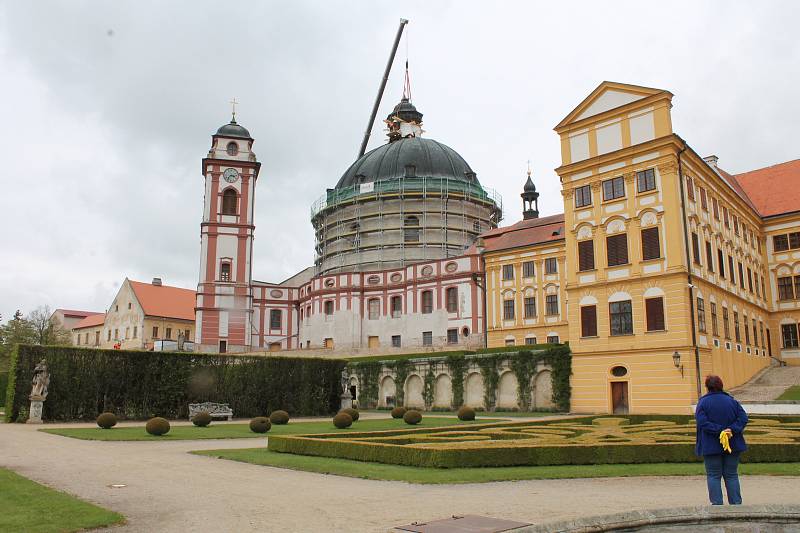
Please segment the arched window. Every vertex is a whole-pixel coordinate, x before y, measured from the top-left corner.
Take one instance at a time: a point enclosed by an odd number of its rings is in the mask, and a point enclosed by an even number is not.
[[[419,242],[419,221],[418,217],[414,216],[409,216],[404,219],[404,242],[408,243],[413,242]]]
[[[237,215],[237,194],[234,188],[228,188],[223,192],[222,209],[222,215]]]
[[[421,297],[422,306],[421,304],[423,314],[428,314],[432,313],[433,309],[433,291],[427,290],[422,292]]]

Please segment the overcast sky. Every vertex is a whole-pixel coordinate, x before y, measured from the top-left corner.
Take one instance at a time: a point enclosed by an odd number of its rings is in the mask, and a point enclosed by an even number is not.
[[[201,163],[216,129],[230,119],[230,98],[237,97],[239,122],[251,131],[262,167],[257,189],[254,278],[279,282],[313,262],[313,233],[308,209],[354,160],[400,17],[411,19],[378,115],[383,119],[402,94],[402,65],[408,49],[414,102],[424,114],[425,134],[456,149],[470,164],[483,185],[498,190],[504,199],[505,225],[519,220],[526,161],[531,158],[543,216],[564,211],[555,170],[560,163],[558,137],[551,129],[604,79],[667,89],[674,93],[673,128],[702,155],[718,154],[722,168],[735,173],[799,158],[797,88],[800,83],[800,2],[465,2],[199,2],[137,2],[0,2],[0,144],[3,152],[0,188],[0,312],[6,321],[18,307],[26,313],[39,305],[100,311],[108,307],[124,277],[147,281],[158,275],[168,284],[196,288],[199,266],[199,228],[203,198]],[[374,127],[370,148],[385,142],[380,122]]]

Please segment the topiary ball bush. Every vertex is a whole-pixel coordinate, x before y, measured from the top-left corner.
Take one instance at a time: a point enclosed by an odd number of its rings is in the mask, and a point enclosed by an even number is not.
[[[288,424],[290,418],[288,413],[283,410],[276,410],[271,413],[269,418],[272,424],[279,425],[283,425]]]
[[[271,424],[270,420],[266,417],[256,417],[251,420],[249,424],[250,430],[255,433],[264,433],[268,432],[271,428]]]
[[[474,421],[476,416],[475,410],[471,407],[465,405],[460,408],[457,413],[458,420],[467,421]]]
[[[211,423],[212,419],[211,415],[205,411],[201,411],[192,418],[192,422],[195,426],[200,427],[206,427]]]
[[[419,424],[422,420],[422,415],[419,411],[413,410],[408,410],[403,417],[404,422],[410,425],[414,425]]]
[[[353,423],[353,419],[348,412],[347,414],[344,410],[333,417],[333,423],[336,428],[340,429],[344,429],[350,427]]]
[[[408,410],[404,407],[400,406],[397,407],[396,407],[391,410],[391,414],[392,418],[398,419],[402,419]]]
[[[113,413],[109,412],[104,412],[99,415],[96,420],[97,425],[103,429],[109,429],[113,427],[117,424],[117,418]]]
[[[165,419],[161,417],[155,417],[148,420],[145,428],[147,433],[151,435],[157,436],[161,436],[167,434],[170,430],[170,423]]]
[[[353,422],[357,421],[358,420],[360,415],[358,410],[354,408],[346,408],[339,411],[342,413],[347,413],[351,417]]]

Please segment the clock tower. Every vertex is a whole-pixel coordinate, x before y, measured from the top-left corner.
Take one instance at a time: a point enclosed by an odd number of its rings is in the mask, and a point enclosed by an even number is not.
[[[251,280],[253,239],[255,227],[253,213],[256,181],[261,166],[251,148],[254,141],[247,129],[237,123],[234,110],[231,122],[220,127],[212,137],[212,144],[207,156],[202,162],[205,187],[203,216],[201,224],[201,242],[200,273],[196,299],[196,347],[202,352],[242,352],[250,349],[254,332],[253,315],[253,292]]]

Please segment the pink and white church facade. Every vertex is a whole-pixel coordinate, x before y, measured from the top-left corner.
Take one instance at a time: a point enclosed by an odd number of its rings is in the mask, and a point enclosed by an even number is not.
[[[483,267],[475,242],[480,234],[497,226],[503,211],[498,199],[479,184],[474,173],[458,154],[444,145],[421,137],[421,115],[405,98],[387,118],[389,142],[358,159],[333,190],[328,188],[326,200],[313,221],[317,236],[316,264],[277,284],[253,280],[253,251],[255,194],[261,166],[253,150],[254,138],[234,118],[212,136],[212,146],[202,164],[205,183],[205,195],[201,234],[200,274],[196,306],[196,347],[202,352],[238,352],[317,349],[328,348],[334,353],[383,350],[422,351],[439,347],[480,347],[485,345]]]

